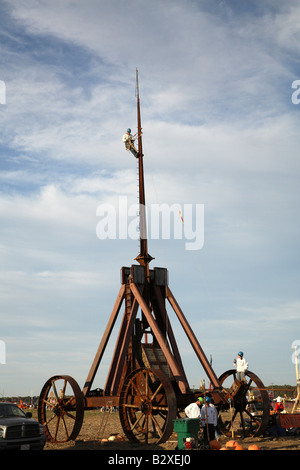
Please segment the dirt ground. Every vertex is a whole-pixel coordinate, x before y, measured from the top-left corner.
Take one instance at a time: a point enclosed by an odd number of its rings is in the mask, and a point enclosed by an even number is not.
[[[46,443],[44,450],[98,450],[127,451],[131,450],[170,451],[174,451],[177,446],[177,437],[175,433],[172,434],[167,442],[160,444],[148,446],[130,442],[125,437],[124,432],[121,426],[118,413],[111,413],[96,411],[85,411],[84,421],[79,435],[76,440],[60,444]],[[250,444],[257,444],[261,450],[300,450],[300,436],[262,437],[242,438],[236,435],[235,438],[246,451]],[[104,445],[100,443],[102,439],[119,433],[124,438],[124,442],[109,442]],[[223,446],[230,438],[221,435],[220,441]]]

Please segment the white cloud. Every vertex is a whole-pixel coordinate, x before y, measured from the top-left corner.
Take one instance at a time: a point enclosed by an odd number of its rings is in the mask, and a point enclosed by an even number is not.
[[[199,5],[189,2],[187,6],[177,2],[155,2],[156,7],[145,2],[132,2],[129,7],[121,2],[99,2],[90,0],[88,3],[72,2],[72,8],[68,2],[51,1],[51,9],[47,0],[40,3],[17,1],[11,7],[14,17],[26,25],[28,32],[38,35],[50,34],[63,40],[87,48],[110,64],[116,64],[118,68],[110,69],[109,73],[116,78],[122,76],[122,81],[129,83],[128,72],[141,64],[145,69],[141,71],[144,80],[143,85],[148,94],[152,94],[151,100],[158,112],[165,112],[169,109],[190,112],[194,103],[203,107],[203,119],[206,110],[218,109],[218,102],[222,106],[240,106],[245,103],[252,107],[258,95],[261,102],[267,98],[268,107],[275,109],[270,98],[274,94],[273,81],[287,76],[287,72],[277,57],[273,55],[271,45],[278,40],[277,28],[273,27],[274,19],[271,14],[266,13],[263,19],[254,16],[243,19],[238,24],[239,18],[228,16],[225,21],[216,8],[215,14],[205,12]],[[289,23],[293,12],[279,13],[278,24]]]
[[[292,51],[296,54],[300,53],[299,52],[299,41],[300,37],[299,20],[300,8],[298,2],[294,1],[290,1],[283,5],[283,11],[279,11],[276,15],[273,23],[270,28],[272,32],[272,34],[276,35],[276,43],[288,51]]]

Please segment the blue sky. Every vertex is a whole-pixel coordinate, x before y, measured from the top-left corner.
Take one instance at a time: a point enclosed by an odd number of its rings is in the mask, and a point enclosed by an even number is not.
[[[176,0],[169,1],[73,0],[17,0],[10,2],[2,0],[0,4],[1,40],[0,79],[6,84],[6,104],[0,104],[0,257],[0,340],[6,343],[6,365],[0,365],[0,393],[6,395],[38,394],[47,378],[56,374],[70,374],[83,386],[119,290],[121,266],[130,266],[139,250],[136,240],[99,240],[96,234],[98,206],[106,203],[117,204],[119,196],[127,196],[129,201],[136,202],[136,168],[134,160],[124,149],[121,139],[125,129],[136,128],[135,69],[139,69],[145,156],[146,196],[148,203],[205,204],[205,243],[200,251],[185,250],[185,240],[149,240],[149,251],[155,258],[152,266],[167,266],[172,290],[218,375],[230,368],[237,352],[243,350],[252,370],[266,383],[295,383],[295,368],[292,362],[292,343],[299,338],[299,118],[300,106],[292,103],[292,81],[299,79],[300,9],[298,1]],[[190,384],[197,386],[206,377],[171,310],[170,316]],[[114,346],[113,337],[97,376],[96,387],[104,384]]]

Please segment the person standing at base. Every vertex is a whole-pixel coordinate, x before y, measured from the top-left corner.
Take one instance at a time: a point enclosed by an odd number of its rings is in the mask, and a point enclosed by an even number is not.
[[[233,360],[234,364],[236,367],[237,372],[236,376],[237,380],[241,381],[245,379],[245,373],[248,368],[248,364],[245,358],[244,359],[244,354],[241,350],[236,357],[238,358]]]
[[[204,433],[204,439],[207,444],[211,441],[215,439],[215,430],[217,426],[217,410],[215,406],[211,403],[211,399],[207,396],[205,399],[205,403],[203,407],[201,409],[201,426],[203,427]]]

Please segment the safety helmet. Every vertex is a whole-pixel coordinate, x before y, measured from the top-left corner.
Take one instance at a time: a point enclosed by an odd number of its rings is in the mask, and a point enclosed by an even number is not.
[[[210,403],[211,400],[210,397],[207,396],[205,399],[206,401],[206,403]]]
[[[198,397],[198,401],[200,401],[203,405],[204,402],[203,397]]]
[[[127,130],[128,133],[131,133],[131,129],[129,127]]]
[[[238,356],[243,357],[243,353],[241,350],[239,353],[238,351]]]

